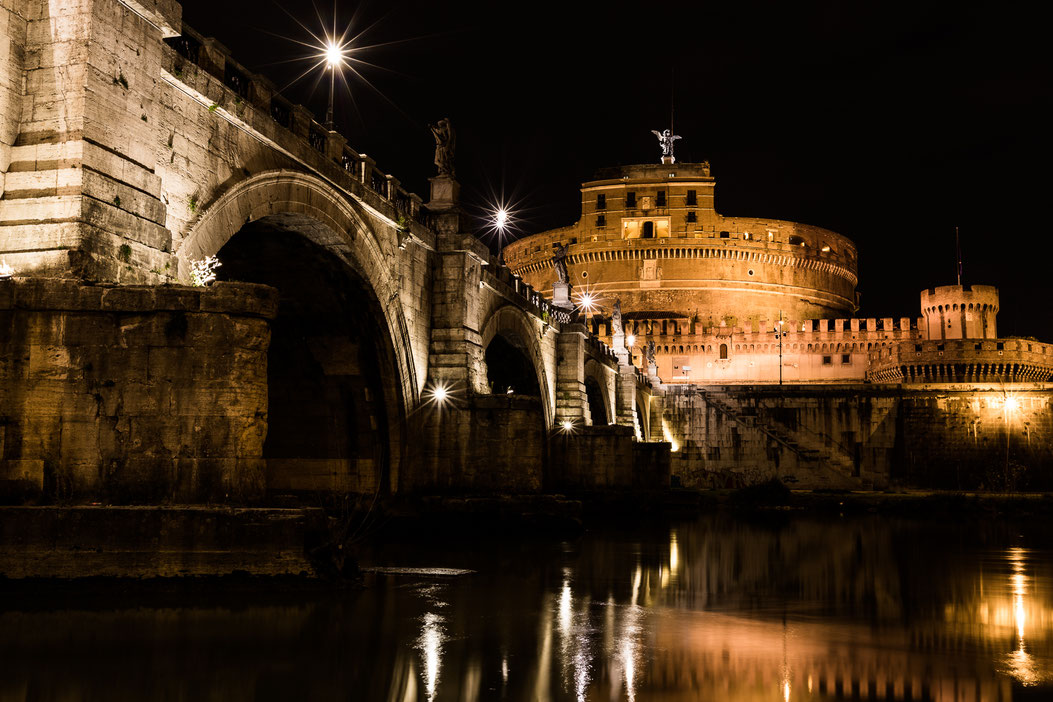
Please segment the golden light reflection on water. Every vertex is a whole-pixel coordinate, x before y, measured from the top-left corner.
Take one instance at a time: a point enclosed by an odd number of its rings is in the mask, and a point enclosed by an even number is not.
[[[422,619],[422,629],[418,642],[418,648],[421,652],[422,662],[422,675],[427,699],[431,702],[435,699],[439,681],[441,668],[444,637],[443,626],[443,617],[435,613],[428,612]]]
[[[1017,648],[1007,656],[1006,661],[1009,673],[1026,686],[1034,685],[1041,681],[1046,673],[1039,670],[1032,656],[1028,653],[1025,642],[1025,634],[1028,618],[1027,608],[1025,606],[1025,599],[1027,592],[1028,579],[1025,573],[1027,553],[1024,549],[1013,548],[1008,551],[1007,557],[1011,568],[1011,589],[1013,600],[1013,615],[1017,636]]]

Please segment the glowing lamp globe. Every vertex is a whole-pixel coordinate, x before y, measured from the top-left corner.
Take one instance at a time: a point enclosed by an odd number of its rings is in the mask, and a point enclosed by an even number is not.
[[[331,42],[327,44],[325,54],[327,66],[330,68],[334,68],[342,62],[342,53],[340,47]]]

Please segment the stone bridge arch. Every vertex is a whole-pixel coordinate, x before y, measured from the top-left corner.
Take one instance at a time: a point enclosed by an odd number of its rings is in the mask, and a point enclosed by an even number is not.
[[[371,224],[368,212],[319,177],[296,171],[279,170],[260,173],[240,183],[210,204],[189,230],[177,253],[180,279],[187,279],[190,262],[214,255],[245,225],[267,217],[281,218],[310,240],[333,253],[354,270],[370,287],[379,303],[396,352],[406,411],[411,411],[419,401],[424,373],[419,371],[414,360],[419,355],[413,347],[406,319],[401,308],[397,278],[392,272],[397,249],[393,233]]]
[[[494,311],[486,321],[481,336],[481,343],[484,354],[496,337],[501,336],[518,348],[532,365],[539,385],[546,430],[553,426],[555,411],[552,380],[555,376],[554,368],[549,368],[540,341],[538,328],[534,318],[518,307],[508,303]]]
[[[396,489],[407,445],[406,418],[419,403],[422,378],[415,361],[428,352],[417,353],[403,307],[398,284],[398,248],[391,228],[373,219],[367,210],[318,177],[301,172],[282,170],[262,173],[245,180],[206,207],[177,250],[181,277],[188,277],[190,262],[217,254],[237,257],[225,268],[245,274],[246,266],[258,265],[262,279],[239,278],[276,285],[283,292],[271,345],[269,441],[282,442],[268,461],[268,486],[278,490],[301,491],[371,492],[383,488]],[[308,310],[312,323],[289,334],[301,335],[301,349],[291,352],[280,333],[296,324],[296,317],[283,322],[282,305],[297,312]],[[311,437],[312,424],[295,416],[314,411],[316,424],[332,415],[332,425]],[[275,353],[289,369],[289,378],[275,377]],[[316,369],[308,382],[299,382],[297,366]],[[295,425],[298,421],[309,438],[297,440]],[[311,440],[332,444],[321,447],[308,446]]]
[[[604,368],[596,359],[588,358],[584,365],[584,378],[591,419],[594,426],[602,426],[616,423],[614,411],[614,399],[610,381],[612,376],[604,372]],[[597,418],[594,407],[594,398],[593,393],[598,393],[599,402],[602,406],[603,416]]]

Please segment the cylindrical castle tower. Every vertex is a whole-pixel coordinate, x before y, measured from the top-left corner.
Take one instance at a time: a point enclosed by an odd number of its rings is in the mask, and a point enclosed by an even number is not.
[[[505,259],[511,270],[550,298],[556,274],[551,258],[556,244],[569,244],[567,261],[571,282],[579,290],[586,286],[609,306],[621,298],[623,311],[644,317],[676,315],[696,319],[702,326],[743,323],[748,319],[804,319],[849,317],[856,310],[857,253],[851,240],[826,229],[786,221],[722,216],[714,210],[715,186],[708,162],[624,166],[605,170],[582,186],[582,217],[576,224],[527,237],[505,247]]]
[[[926,338],[930,340],[949,339],[997,339],[996,315],[999,309],[999,295],[996,287],[979,285],[968,286],[954,285],[937,287],[924,290],[920,293],[920,305],[926,328]]]

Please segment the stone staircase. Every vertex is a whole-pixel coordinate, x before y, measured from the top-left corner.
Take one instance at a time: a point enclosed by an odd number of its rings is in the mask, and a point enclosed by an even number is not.
[[[755,406],[745,405],[732,395],[723,390],[699,389],[699,393],[707,404],[741,426],[762,433],[797,456],[799,464],[813,470],[815,481],[823,487],[838,488],[867,488],[859,478],[854,476],[854,463],[844,450],[835,445],[829,447],[824,437],[805,431],[792,429],[774,420],[760,417]]]

